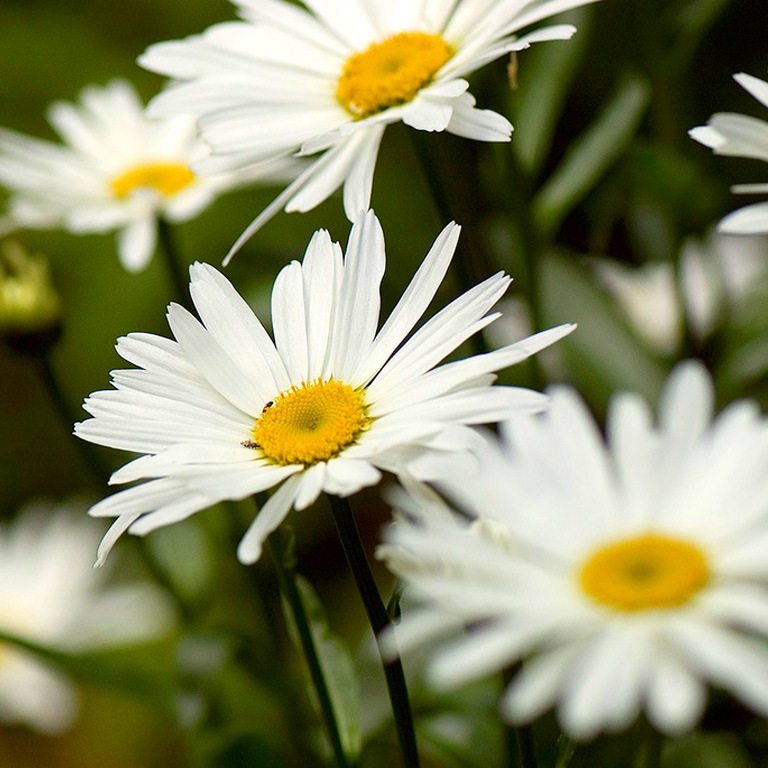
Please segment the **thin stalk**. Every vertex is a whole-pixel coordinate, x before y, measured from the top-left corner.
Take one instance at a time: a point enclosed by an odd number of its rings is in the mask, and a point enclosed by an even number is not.
[[[532,727],[530,725],[513,727],[508,725],[506,729],[506,736],[509,767],[514,768],[515,764],[519,768],[538,768]],[[505,689],[519,670],[521,664],[517,663],[505,668],[502,672],[502,679]]]
[[[191,311],[192,305],[188,290],[189,281],[186,267],[181,263],[172,228],[168,221],[162,217],[158,217],[158,237],[159,249],[163,257],[177,302]]]
[[[341,543],[362,599],[370,624],[378,643],[379,635],[392,623],[380,595],[368,562],[356,523],[347,499],[328,494],[330,505]],[[419,762],[413,719],[402,663],[399,657],[389,660],[381,658],[402,756],[404,768],[418,768]]]
[[[518,726],[515,730],[518,752],[518,763],[521,768],[537,768],[537,762],[535,752],[535,747],[532,728],[529,726]]]
[[[349,768],[349,763],[345,754],[330,693],[324,675],[307,616],[296,582],[295,573],[291,567],[286,565],[283,558],[283,546],[280,532],[276,531],[265,543],[265,548],[273,564],[280,588],[288,604],[294,619],[304,655],[336,761],[339,768]],[[272,543],[276,536],[280,544]]]
[[[38,373],[53,406],[61,422],[67,433],[71,434],[74,424],[79,418],[70,408],[60,386],[51,362],[49,351],[44,351],[34,357]],[[77,438],[74,442],[95,488],[102,489],[111,473],[92,444],[84,440]]]
[[[466,196],[480,197],[472,194],[468,175],[471,169],[464,172],[454,167],[466,158],[460,154],[453,156],[454,176],[460,177],[460,184],[448,178],[446,166],[436,141],[446,138],[428,135],[421,131],[411,131],[413,144],[442,226],[453,220],[462,225],[462,233],[452,265],[456,281],[462,293],[468,290],[497,271],[489,261],[479,240],[476,224],[480,217],[476,206],[467,200]],[[483,335],[478,332],[470,340],[474,353],[482,353],[488,351]]]
[[[660,768],[663,745],[664,740],[661,733],[651,726],[649,726],[645,746],[645,757],[644,768]]]
[[[79,419],[70,409],[52,365],[49,352],[42,352],[34,358],[37,364],[37,369],[52,403],[65,429],[71,434],[73,424]],[[153,577],[173,598],[185,622],[189,622],[192,612],[187,602],[179,592],[170,577],[157,561],[143,537],[136,540],[138,550],[148,570]],[[93,444],[75,436],[74,443],[78,449],[94,488],[102,492],[110,475],[111,471],[104,462]]]

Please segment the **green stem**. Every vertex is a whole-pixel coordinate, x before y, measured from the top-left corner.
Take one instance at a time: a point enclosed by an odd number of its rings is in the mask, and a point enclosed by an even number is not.
[[[307,616],[296,582],[294,569],[284,561],[285,547],[281,532],[277,530],[265,543],[265,548],[274,566],[280,588],[289,606],[294,619],[304,654],[336,761],[339,768],[348,768],[349,764],[343,746],[334,709]]]
[[[646,739],[644,768],[660,768],[662,763],[661,760],[663,745],[663,737],[661,733],[651,726],[649,726]]]
[[[51,402],[61,422],[67,433],[71,434],[75,422],[79,420],[69,406],[61,388],[51,362],[50,352],[44,351],[34,357],[40,378],[49,396]],[[105,464],[93,444],[77,437],[74,442],[80,454],[83,464],[87,470],[94,487],[102,490],[111,472]]]
[[[380,595],[368,562],[355,520],[350,508],[348,500],[329,494],[331,509],[343,548],[362,599],[372,629],[377,640],[382,632],[391,625],[391,621]],[[419,761],[412,713],[402,664],[399,657],[389,660],[381,658],[402,756],[404,768],[418,768]]]
[[[515,730],[518,754],[518,763],[521,768],[537,768],[537,763],[535,751],[535,745],[531,726],[518,726]]]
[[[510,768],[516,765],[520,768],[538,768],[532,727],[529,725],[515,727],[507,725],[506,732],[508,761]],[[502,672],[502,679],[505,689],[519,670],[521,664],[517,663],[505,668]]]
[[[469,177],[475,170],[467,165],[466,153],[452,153],[453,172],[450,176],[445,171],[447,165],[437,144],[441,140],[446,140],[445,136],[436,136],[420,131],[411,131],[413,143],[442,226],[453,220],[462,225],[462,232],[452,264],[457,284],[463,293],[497,271],[489,261],[480,242],[477,223],[481,219],[482,211],[477,210],[476,200],[481,196],[473,193]],[[478,332],[470,341],[474,352],[479,354],[489,350],[482,334]],[[472,197],[474,201],[471,205],[466,197]]]
[[[192,311],[192,305],[188,289],[189,282],[188,273],[185,266],[181,264],[171,226],[165,218],[159,217],[157,222],[158,228],[158,242],[176,298],[177,303]]]
[[[502,146],[500,150],[505,164],[504,176],[512,181],[505,185],[512,220],[516,223],[523,266],[525,271],[525,294],[529,307],[532,327],[535,333],[544,329],[544,323],[540,274],[540,265],[544,250],[540,235],[534,222],[531,209],[531,179],[519,162],[512,147]],[[528,359],[535,386],[542,389],[547,382],[537,354]]]

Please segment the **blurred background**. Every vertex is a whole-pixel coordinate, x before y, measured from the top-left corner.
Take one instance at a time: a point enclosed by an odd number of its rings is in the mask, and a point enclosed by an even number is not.
[[[766,181],[765,167],[757,161],[718,157],[686,135],[720,110],[768,118],[766,110],[731,79],[739,71],[768,79],[765,0],[605,0],[568,16],[580,29],[571,42],[545,44],[484,68],[471,84],[480,105],[508,115],[516,128],[511,145],[478,145],[443,134],[430,137],[432,159],[445,176],[450,205],[472,247],[477,280],[501,268],[515,277],[502,318],[487,336],[495,345],[560,322],[577,322],[580,329],[535,364],[504,373],[504,381],[536,386],[558,380],[574,383],[601,417],[611,391],[634,388],[654,402],[663,378],[676,361],[693,355],[704,360],[716,376],[720,404],[746,395],[768,405],[768,242],[764,237],[716,237],[713,226],[727,212],[759,198],[732,195],[730,184]],[[302,669],[290,645],[269,563],[246,570],[235,561],[234,544],[255,509],[246,504],[210,510],[138,543],[127,539],[116,547],[113,580],[152,580],[171,594],[176,628],[150,644],[100,654],[87,666],[70,667],[81,694],[81,717],[68,733],[47,737],[21,725],[0,727],[0,765],[4,768],[122,766],[322,765],[311,703],[302,691]],[[57,139],[44,117],[52,100],[75,100],[83,86],[126,77],[148,101],[163,85],[162,79],[139,68],[134,61],[149,43],[190,35],[235,15],[225,0],[104,1],[4,0],[0,6],[0,125],[41,138]],[[63,331],[49,358],[71,420],[86,417],[79,405],[88,393],[108,386],[110,369],[125,366],[113,350],[116,338],[134,330],[168,334],[163,312],[173,290],[159,258],[140,274],[127,274],[117,262],[114,235],[75,236],[62,232],[22,231],[15,236],[28,251],[45,254],[63,304]],[[99,449],[87,460],[51,399],[37,359],[0,349],[0,518],[10,522],[30,499],[73,500],[85,506],[107,493],[106,475],[128,457]],[[356,728],[366,737],[363,765],[388,765],[389,740],[364,621],[327,513],[323,505],[292,520],[299,571],[314,585],[334,633],[343,637],[359,676],[363,706]],[[420,162],[422,138],[399,124],[386,133],[376,172],[372,202],[387,235],[388,267],[383,286],[385,311],[391,308],[443,225]],[[300,258],[312,232],[323,226],[345,244],[349,229],[338,195],[307,214],[279,214],[247,244],[226,272],[266,325],[273,277],[288,260]],[[423,737],[436,766],[499,765],[501,735],[493,722],[494,685],[477,686],[439,705],[415,685]],[[240,232],[279,190],[261,187],[227,194],[196,219],[175,228],[183,260],[219,263]],[[768,765],[768,734],[742,712],[716,702],[705,727],[719,737],[690,746],[676,764],[701,766],[715,754],[719,766]],[[389,511],[375,491],[353,500],[371,550]],[[620,744],[608,740],[600,748],[624,765]],[[436,300],[443,304],[460,290],[449,279]],[[596,755],[588,750],[572,764],[585,765]],[[291,703],[297,687],[303,696],[298,712]],[[740,744],[721,734],[742,729]],[[129,680],[113,674],[114,669],[130,669]]]

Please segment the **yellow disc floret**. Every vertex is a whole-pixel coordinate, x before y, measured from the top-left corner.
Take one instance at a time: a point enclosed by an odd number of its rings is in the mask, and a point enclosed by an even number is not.
[[[593,553],[582,566],[579,573],[579,580],[582,590],[595,601],[612,608],[627,612],[678,607],[688,602],[709,582],[710,574],[708,559],[701,549],[691,543],[662,535],[647,534],[610,544]]]
[[[439,35],[416,32],[402,32],[372,45],[364,51],[353,55],[346,62],[337,86],[336,97],[347,110],[358,119],[363,119],[393,106],[408,102],[426,85],[430,82],[435,74],[453,55],[453,50]]]
[[[359,436],[370,424],[371,420],[366,414],[366,407],[363,397],[364,392],[334,379],[323,381],[318,379],[292,388],[280,394],[274,401],[267,404],[253,428],[253,447],[260,449],[265,457],[275,464],[285,465],[296,464],[311,465],[332,459],[357,440]]]
[[[111,180],[110,185],[113,194],[119,198],[125,198],[139,188],[154,190],[163,197],[170,197],[176,194],[189,185],[195,180],[195,175],[188,166],[178,163],[152,163],[136,166],[117,176]]]

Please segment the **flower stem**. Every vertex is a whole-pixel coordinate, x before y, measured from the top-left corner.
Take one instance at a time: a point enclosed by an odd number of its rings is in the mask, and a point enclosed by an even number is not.
[[[348,768],[349,764],[343,746],[334,709],[306,612],[298,589],[292,564],[286,561],[286,546],[282,533],[278,530],[267,539],[264,546],[274,566],[279,585],[293,616],[311,678],[338,768]]]
[[[158,217],[158,242],[176,298],[176,301],[186,308],[192,311],[192,306],[188,290],[189,281],[186,269],[181,263],[170,223],[164,217]]]
[[[60,386],[52,364],[49,351],[44,351],[34,357],[38,373],[53,406],[64,428],[71,434],[74,423],[78,420],[74,413],[70,408]],[[92,444],[84,440],[77,438],[73,441],[79,452],[85,467],[95,488],[102,489],[107,479],[111,473]]]
[[[342,545],[359,591],[371,626],[378,643],[378,638],[382,631],[390,625],[391,621],[377,588],[366,556],[356,523],[347,499],[328,494],[332,512]],[[382,662],[402,755],[404,768],[418,768],[419,762],[412,713],[402,664],[399,657],[386,661],[382,656]]]
[[[515,727],[507,725],[506,732],[508,759],[510,768],[515,765],[521,768],[538,768],[532,727],[528,725]],[[506,668],[502,672],[502,679],[505,689],[519,670],[520,666],[519,662]]]
[[[480,242],[477,226],[483,211],[478,211],[476,203],[482,197],[472,193],[469,177],[475,170],[467,167],[467,153],[474,150],[470,147],[465,152],[451,153],[453,175],[445,172],[448,166],[438,145],[438,141],[450,141],[451,137],[427,135],[422,131],[412,131],[413,145],[419,160],[442,226],[453,220],[462,225],[463,231],[452,266],[460,291],[466,291],[497,271],[489,262]],[[476,354],[488,351],[483,335],[475,334],[470,341]],[[461,160],[461,168],[454,168]],[[472,197],[475,202],[471,203],[467,197]]]
[[[515,731],[517,745],[518,763],[521,768],[537,768],[537,763],[532,728],[529,726],[518,726]]]
[[[663,744],[663,737],[661,733],[650,725],[646,738],[644,768],[660,768]]]

